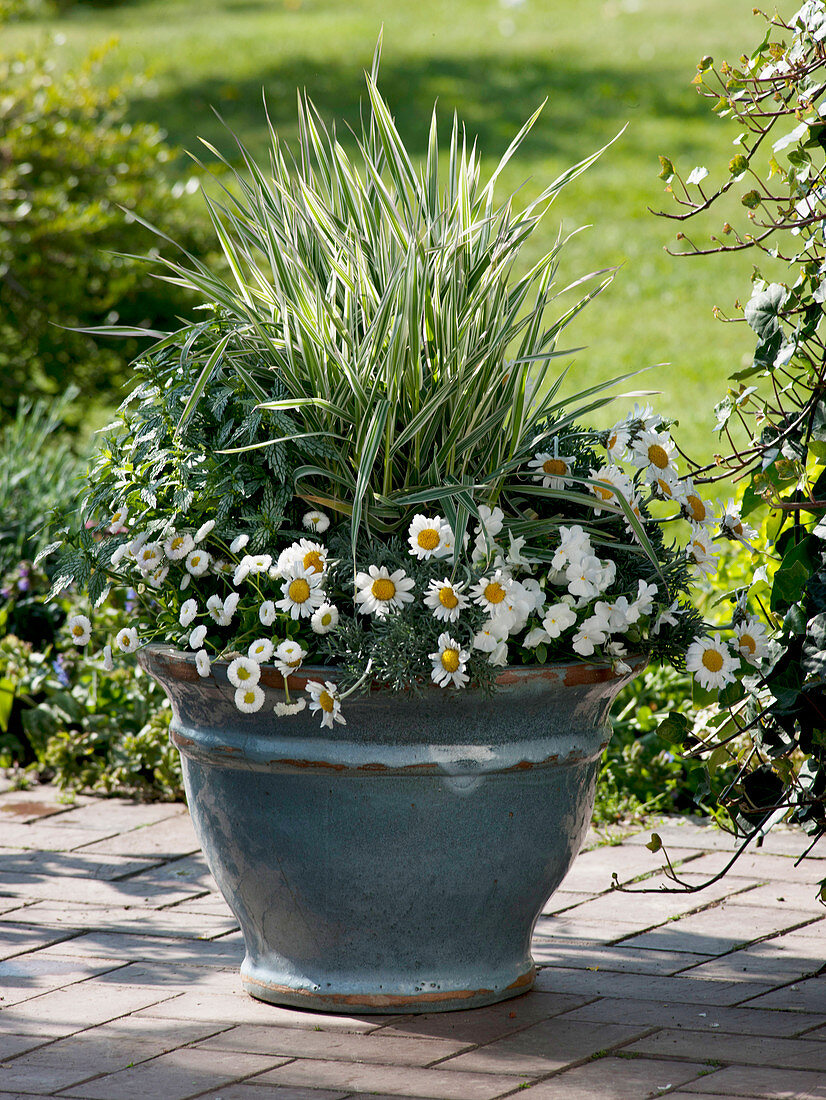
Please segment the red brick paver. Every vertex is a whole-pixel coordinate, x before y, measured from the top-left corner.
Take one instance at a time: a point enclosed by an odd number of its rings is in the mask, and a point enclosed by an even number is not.
[[[536,1100],[643,1100],[660,1096],[765,1100],[826,1100],[826,911],[815,899],[814,883],[826,875],[826,843],[798,868],[793,865],[806,841],[793,832],[776,832],[711,889],[689,894],[613,892],[612,874],[632,890],[664,886],[661,857],[645,849],[649,831],[626,835],[619,845],[591,842],[537,924],[534,952],[540,971],[535,990],[520,998],[478,1010],[414,1016],[334,1016],[266,1005],[243,994],[237,969],[244,951],[237,925],[208,873],[184,808],[85,798],[71,806],[49,787],[0,793],[0,1100],[61,1096],[75,1100],[284,1100],[492,1100],[511,1096]],[[697,884],[720,867],[733,846],[726,834],[692,822],[669,818],[656,826],[684,880]]]

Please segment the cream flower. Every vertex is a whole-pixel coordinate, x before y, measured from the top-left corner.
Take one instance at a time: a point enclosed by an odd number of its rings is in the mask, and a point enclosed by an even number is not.
[[[573,456],[563,456],[546,452],[539,452],[527,465],[533,471],[532,480],[542,483],[543,487],[559,490],[563,488],[569,483],[574,461]]]
[[[235,706],[243,713],[254,713],[262,708],[265,698],[265,694],[261,687],[254,683],[248,684],[237,688],[234,697]]]
[[[472,644],[474,649],[491,654],[495,653],[508,636],[508,622],[502,617],[488,619],[475,636]]]
[[[363,614],[374,614],[378,617],[382,618],[400,609],[405,603],[412,602],[413,598],[411,591],[415,584],[414,580],[406,576],[404,570],[398,569],[391,574],[385,566],[379,567],[371,564],[367,572],[356,573],[355,582],[357,590],[354,598],[358,611]]]
[[[478,583],[471,588],[469,593],[474,603],[483,608],[490,616],[495,617],[508,610],[508,598],[512,582],[510,577],[501,570],[497,570],[492,574],[481,578]]]
[[[329,603],[323,603],[313,614],[310,621],[311,629],[318,634],[326,634],[332,631],[338,625],[339,619],[339,612],[336,606]]]
[[[727,684],[734,681],[736,672],[739,667],[739,659],[733,656],[726,645],[721,641],[719,631],[712,638],[706,637],[693,642],[686,653],[686,666],[705,690],[710,690],[723,687]]]
[[[122,628],[115,637],[115,644],[120,651],[126,653],[131,653],[137,650],[139,643],[137,629],[133,627],[131,628]]]
[[[215,520],[210,519],[201,525],[198,529],[194,537],[195,544],[201,543],[211,532],[215,526]]]
[[[201,576],[206,572],[209,567],[211,557],[209,553],[201,549],[194,549],[188,555],[186,559],[185,566],[188,572],[194,576]]]
[[[602,592],[607,585],[603,583],[605,578],[605,571],[602,563],[599,558],[592,554],[582,557],[568,566],[566,573],[568,593],[576,598],[585,599],[590,599]]]
[[[768,649],[765,623],[753,616],[735,627],[736,640],[732,640],[732,648],[750,664],[756,666],[768,655]]]
[[[211,670],[211,665],[209,657],[205,649],[201,649],[196,652],[195,657],[196,668],[199,675],[203,678],[209,677]]]
[[[247,657],[236,657],[229,665],[227,669],[227,676],[231,684],[237,688],[241,688],[257,684],[260,678],[260,667],[257,661]]]
[[[408,540],[410,548],[410,554],[421,560],[426,560],[436,556],[442,556],[444,544],[444,529],[446,525],[440,516],[430,519],[418,513],[410,524]]]
[[[304,527],[318,534],[325,532],[330,527],[330,520],[326,514],[318,510],[312,510],[304,514],[302,521]]]
[[[230,551],[235,555],[245,548],[249,541],[249,534],[239,534],[233,541],[230,547]]]
[[[469,677],[465,671],[469,655],[448,633],[444,631],[438,638],[438,650],[429,655],[433,665],[431,672],[431,679],[437,684],[442,687],[452,686],[462,688],[469,682]]]
[[[274,652],[273,662],[278,669],[285,677],[299,669],[308,653],[298,642],[288,639],[278,645]]]
[[[179,622],[182,628],[186,629],[194,620],[198,613],[198,607],[196,599],[189,599],[181,605],[179,613]]]
[[[268,661],[273,653],[274,647],[272,641],[265,638],[255,640],[251,643],[248,649],[248,657],[260,664]]]
[[[293,716],[299,713],[305,709],[307,705],[306,699],[302,698],[292,703],[282,702],[277,702],[273,709],[276,716],[281,717]]]
[[[434,617],[442,621],[457,622],[461,612],[470,604],[468,599],[463,593],[465,584],[451,582],[447,577],[440,580],[431,580],[423,602],[432,610]]]
[[[325,594],[322,587],[323,575],[305,567],[299,562],[294,562],[285,573],[282,588],[282,599],[275,602],[275,606],[289,615],[294,619],[310,617],[325,600]]]
[[[658,592],[658,585],[640,579],[638,582],[638,593],[636,598],[631,606],[638,615],[650,615],[654,606],[654,598]],[[631,623],[637,619],[630,619]]]
[[[277,613],[273,601],[267,600],[262,603],[259,609],[259,620],[263,626],[271,626],[275,621]]]
[[[89,618],[81,614],[68,617],[67,626],[72,637],[74,644],[78,646],[84,646],[90,641],[91,635],[91,623]]]
[[[575,624],[577,615],[568,603],[560,602],[549,607],[542,621],[542,626],[551,639],[557,638],[565,631]]]
[[[189,637],[189,645],[191,649],[198,650],[202,648],[207,632],[207,626],[202,624],[193,629]]]
[[[341,711],[341,702],[336,685],[328,681],[324,685],[316,681],[307,681],[306,688],[311,698],[310,707],[311,712],[321,712],[322,716],[321,726],[333,727],[334,721],[346,725],[345,719]]]
[[[553,570],[562,571],[570,564],[577,562],[584,556],[588,556],[593,554],[589,536],[580,525],[572,525],[571,527],[559,526],[560,545],[556,551],[551,564]]]
[[[179,534],[174,532],[163,542],[163,549],[166,556],[169,560],[180,560],[184,558],[194,549],[195,541],[190,534]]]

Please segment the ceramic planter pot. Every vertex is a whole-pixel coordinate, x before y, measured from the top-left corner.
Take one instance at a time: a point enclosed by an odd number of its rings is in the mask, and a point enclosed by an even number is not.
[[[460,1009],[492,1003],[528,991],[536,973],[529,946],[534,922],[576,857],[591,818],[599,758],[609,739],[608,710],[617,692],[646,662],[637,658],[630,674],[618,677],[605,665],[576,663],[503,670],[495,694],[428,688],[419,696],[376,691],[347,700],[345,725],[322,729],[315,713],[277,719],[271,707],[283,694],[283,680],[275,668],[263,666],[261,684],[268,689],[266,707],[251,716],[237,711],[224,666],[215,663],[210,679],[199,678],[192,655],[152,645],[140,654],[141,664],[164,688],[173,706],[172,740],[181,752],[189,809],[210,869],[242,928],[247,952],[241,970],[245,990],[265,1001],[323,1011],[389,1013]],[[308,679],[334,679],[329,670],[307,668],[289,681],[299,692]]]

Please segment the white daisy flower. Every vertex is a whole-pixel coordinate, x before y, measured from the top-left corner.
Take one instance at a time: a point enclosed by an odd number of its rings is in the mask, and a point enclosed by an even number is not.
[[[107,644],[103,648],[103,666],[106,671],[112,671],[114,667],[112,649],[111,645]]]
[[[630,432],[624,422],[619,422],[609,430],[605,445],[610,463],[615,464],[622,461],[627,457],[630,438]]]
[[[714,523],[715,519],[711,504],[700,497],[691,479],[687,478],[678,483],[676,496],[682,508],[683,514],[693,525],[705,525]]]
[[[212,573],[218,576],[225,576],[234,572],[234,566],[229,562],[223,559],[214,559],[211,564]]]
[[[147,541],[149,537],[148,532],[141,532],[137,536],[127,543],[127,550],[130,556],[137,560],[138,556],[140,550]]]
[[[234,698],[235,705],[240,712],[245,713],[254,713],[261,709],[264,703],[265,695],[261,687],[256,684],[247,684],[237,688]]]
[[[110,560],[110,565],[113,569],[117,567],[129,551],[129,543],[121,543],[114,551]]]
[[[91,635],[91,623],[89,618],[81,614],[70,616],[67,620],[67,626],[72,637],[74,644],[78,646],[84,646],[90,641]]]
[[[311,698],[310,707],[311,712],[322,712],[321,726],[333,727],[334,721],[346,725],[345,719],[341,711],[341,702],[336,685],[328,681],[324,685],[316,681],[307,681],[306,688]]]
[[[755,529],[743,521],[740,512],[740,506],[734,499],[729,499],[725,507],[724,512],[719,521],[719,533],[730,540],[736,540],[750,547],[750,541],[758,537]]]
[[[259,609],[259,620],[263,626],[271,626],[275,621],[277,613],[274,602],[268,599],[262,603]]]
[[[190,584],[192,579],[191,574],[185,573],[182,578],[179,584],[179,591],[183,592],[188,588]]]
[[[304,514],[302,521],[304,527],[318,534],[325,532],[330,527],[330,520],[326,514],[318,510],[312,510]]]
[[[428,655],[433,663],[431,673],[431,679],[437,684],[442,687],[452,686],[462,688],[469,682],[469,677],[465,671],[469,655],[448,633],[444,631],[438,638],[438,650]]]
[[[208,570],[211,559],[211,555],[207,552],[199,548],[191,551],[186,558],[185,566],[188,572],[194,576],[202,576]]]
[[[733,656],[726,645],[721,640],[718,631],[713,638],[705,637],[693,642],[686,653],[686,666],[705,690],[710,690],[723,687],[727,684],[734,681],[736,672],[740,668],[739,659]]]
[[[356,593],[354,599],[358,611],[363,614],[374,614],[378,617],[382,618],[400,609],[406,603],[412,602],[414,597],[411,592],[415,584],[414,580],[408,577],[401,568],[391,574],[385,566],[370,565],[367,572],[358,572],[355,577]]]
[[[648,483],[654,496],[658,499],[667,501],[671,500],[678,499],[680,492],[681,481],[673,470],[664,470],[657,473],[657,475],[648,479]]]
[[[282,588],[282,598],[274,603],[277,608],[290,615],[292,619],[311,617],[315,610],[325,602],[325,594],[322,587],[323,575],[311,569],[306,569],[300,562],[294,562],[285,573]]]
[[[675,448],[674,442],[667,433],[654,430],[644,430],[631,442],[632,461],[640,468],[646,472],[646,477],[654,478],[666,471],[676,473],[673,459]]]
[[[641,406],[636,402],[632,411],[630,411],[624,419],[624,423],[633,431],[655,430],[662,424],[662,417],[658,414],[654,413],[652,406],[648,404]]]
[[[227,676],[231,684],[237,688],[240,688],[257,684],[260,678],[260,667],[257,661],[247,657],[236,657],[229,665],[227,669]]]
[[[249,534],[239,534],[233,541],[230,546],[230,551],[234,554],[239,553],[249,542]]]
[[[155,570],[162,561],[162,549],[159,543],[154,542],[152,543],[145,543],[139,550],[136,559],[138,567],[142,573],[146,574]]]
[[[198,613],[198,607],[196,599],[189,599],[182,604],[179,613],[179,622],[182,628],[186,629],[194,620]]]
[[[311,618],[310,623],[312,630],[318,634],[326,634],[332,631],[338,625],[339,619],[339,612],[336,606],[329,603],[324,603],[316,609]]]
[[[237,606],[240,598],[238,593],[230,593],[224,601],[219,595],[214,595],[208,598],[206,606],[209,613],[218,626],[229,626]]]
[[[209,677],[211,670],[211,664],[210,659],[205,649],[199,649],[195,655],[196,668],[199,675],[203,678]]]
[[[207,628],[205,624],[200,624],[191,631],[189,638],[189,645],[192,650],[200,650],[203,645],[207,632]]]
[[[447,577],[440,580],[430,580],[428,589],[423,601],[432,611],[434,616],[439,620],[453,622],[457,621],[461,613],[469,604],[469,600],[463,593],[465,587],[464,583],[453,583]]]
[[[469,593],[474,603],[483,608],[491,617],[495,617],[508,609],[508,597],[513,583],[510,577],[501,570],[496,570],[492,575],[483,577],[471,588]]]
[[[532,481],[541,482],[544,487],[558,490],[563,488],[569,483],[574,461],[573,456],[563,456],[540,451],[528,464],[529,469],[533,470]]]
[[[296,558],[306,570],[311,570],[316,573],[324,573],[327,567],[328,553],[327,548],[322,544],[302,538],[297,545],[298,551]]]
[[[133,627],[131,628],[122,628],[115,637],[115,644],[120,651],[126,653],[131,653],[136,651],[139,643],[137,629]]]
[[[114,534],[119,533],[126,529],[128,518],[128,509],[124,506],[113,506],[113,509],[108,528],[109,533]]]
[[[201,543],[211,532],[215,526],[215,520],[210,519],[201,525],[198,529],[194,537],[195,544]]]
[[[146,578],[150,586],[157,589],[161,587],[169,572],[169,567],[167,563],[162,563],[152,572],[148,574]]]
[[[549,607],[542,621],[542,626],[551,639],[555,639],[575,624],[577,617],[575,612],[569,604],[561,602]]]
[[[302,698],[292,703],[282,702],[277,702],[273,709],[276,716],[281,717],[293,716],[299,713],[305,709],[307,705],[306,699]]]
[[[633,484],[630,478],[625,472],[615,465],[607,465],[595,470],[590,470],[589,477],[595,483],[588,486],[592,494],[596,497],[598,502],[594,507],[594,515],[600,515],[604,509],[599,505],[605,504],[615,508],[619,507],[618,491],[627,501],[634,495]]]
[[[274,647],[272,641],[268,639],[263,638],[255,640],[251,643],[248,649],[248,657],[260,664],[268,661],[273,653]]]
[[[686,549],[689,559],[703,572],[709,575],[714,575],[717,567],[717,556],[712,544],[711,536],[701,527],[695,527],[692,533],[691,540]]]
[[[732,648],[750,664],[757,667],[768,654],[768,648],[765,624],[754,615],[735,627],[736,640],[732,640]]]
[[[430,519],[418,513],[410,524],[408,540],[410,548],[409,553],[421,560],[426,560],[436,556],[442,556],[444,541],[443,537],[445,524],[444,520],[440,516]]]
[[[292,640],[288,639],[278,645],[274,652],[273,662],[283,676],[287,677],[291,673],[297,671],[300,667],[307,655],[307,651],[298,643]]]
[[[166,556],[169,560],[180,560],[184,558],[194,549],[195,541],[189,533],[180,534],[174,532],[163,542],[163,549]]]

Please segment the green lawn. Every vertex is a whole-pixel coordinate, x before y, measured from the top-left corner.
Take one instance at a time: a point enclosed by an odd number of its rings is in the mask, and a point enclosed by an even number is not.
[[[48,28],[65,35],[67,56],[77,56],[114,34],[120,42],[105,64],[108,76],[150,68],[152,82],[134,93],[133,116],[160,122],[174,142],[196,150],[198,135],[227,147],[230,141],[210,108],[215,107],[245,142],[260,153],[266,144],[262,94],[265,89],[271,116],[286,138],[294,131],[295,87],[306,86],[325,116],[351,122],[358,116],[363,80],[380,26],[384,25],[383,89],[394,109],[400,129],[415,153],[423,151],[432,101],[438,97],[446,133],[454,109],[478,138],[489,166],[502,153],[521,122],[546,96],[549,104],[515,165],[503,176],[502,195],[526,182],[526,195],[544,185],[567,166],[628,128],[599,163],[564,193],[548,215],[544,244],[550,244],[562,222],[565,232],[585,223],[593,226],[569,244],[559,275],[561,286],[590,269],[621,265],[613,286],[569,329],[571,345],[582,345],[572,375],[577,388],[616,373],[657,365],[629,386],[662,390],[657,407],[682,421],[678,439],[700,457],[713,452],[711,405],[724,394],[726,377],[752,349],[746,327],[715,322],[711,310],[748,295],[750,254],[725,259],[671,259],[662,247],[674,239],[675,225],[651,216],[646,207],[666,203],[656,155],[666,152],[687,170],[705,163],[714,177],[731,156],[732,129],[715,120],[690,84],[698,57],[707,53],[733,60],[760,41],[762,22],[753,18],[751,0],[688,0],[678,5],[671,0],[533,0],[509,5],[492,0],[329,0],[126,0],[122,3],[78,4],[65,18],[4,28],[3,49],[29,44]]]

